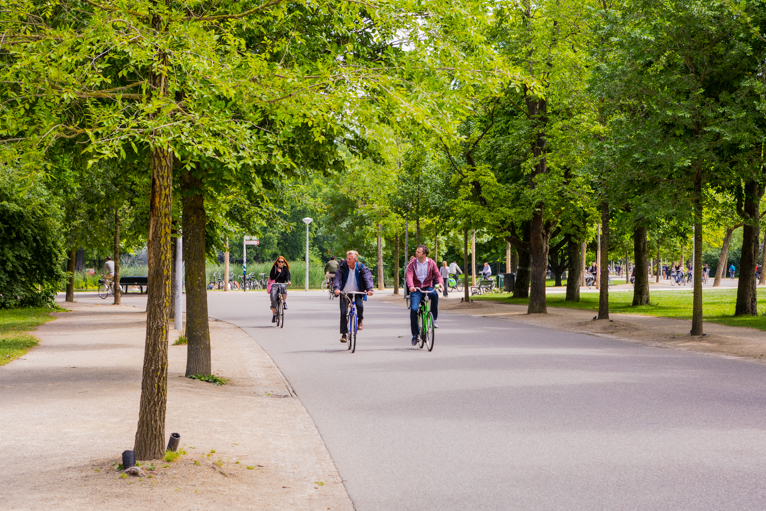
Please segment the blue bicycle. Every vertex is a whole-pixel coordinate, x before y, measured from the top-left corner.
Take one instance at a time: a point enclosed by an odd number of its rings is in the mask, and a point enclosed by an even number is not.
[[[354,353],[356,346],[356,341],[358,329],[358,316],[354,295],[367,295],[363,292],[342,292],[341,293],[342,298],[347,301],[347,349]]]

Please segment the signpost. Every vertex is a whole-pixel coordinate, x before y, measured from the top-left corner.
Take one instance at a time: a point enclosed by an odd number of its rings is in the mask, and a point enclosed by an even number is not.
[[[247,245],[259,245],[259,239],[255,236],[244,236],[243,241],[243,291],[246,291],[247,285],[246,283],[247,267],[246,268],[247,262],[246,250]]]

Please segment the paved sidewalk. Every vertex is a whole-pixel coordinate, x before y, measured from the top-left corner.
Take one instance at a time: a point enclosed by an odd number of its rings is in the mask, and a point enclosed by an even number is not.
[[[232,381],[220,387],[184,378],[186,346],[169,347],[169,379],[166,436],[177,431],[187,454],[172,463],[156,462],[150,478],[121,478],[114,465],[121,460],[121,451],[132,448],[137,423],[146,313],[130,306],[66,304],[67,311],[34,333],[42,341],[25,356],[0,369],[0,509],[105,509],[150,508],[173,509],[285,509],[350,510],[354,508],[314,423],[269,356],[243,331],[226,323],[211,321],[213,372]]]

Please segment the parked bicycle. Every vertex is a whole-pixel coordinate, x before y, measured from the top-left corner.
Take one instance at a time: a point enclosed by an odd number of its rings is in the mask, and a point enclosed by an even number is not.
[[[349,350],[353,353],[355,352],[358,327],[358,316],[354,295],[367,295],[363,292],[347,292],[341,291],[340,296],[347,301],[347,332],[346,336],[347,340],[347,350]]]
[[[422,293],[422,295],[417,313],[417,322],[419,330],[418,341],[418,345],[421,350],[425,344],[429,353],[433,349],[435,338],[435,331],[433,315],[430,310],[430,299],[429,292],[419,288],[415,288]]]

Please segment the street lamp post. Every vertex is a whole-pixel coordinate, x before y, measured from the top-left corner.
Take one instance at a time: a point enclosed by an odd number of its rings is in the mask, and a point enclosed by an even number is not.
[[[306,224],[307,231],[306,229],[306,261],[305,282],[305,291],[308,292],[309,290],[309,224],[313,221],[312,218],[306,217],[301,220]]]

